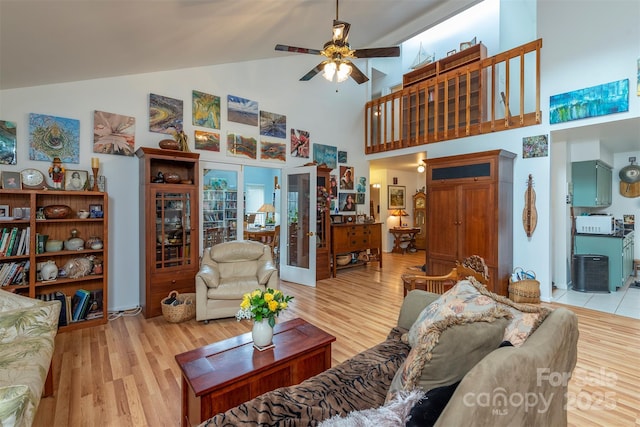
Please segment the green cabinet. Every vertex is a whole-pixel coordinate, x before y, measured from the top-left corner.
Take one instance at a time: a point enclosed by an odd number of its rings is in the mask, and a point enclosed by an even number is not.
[[[632,232],[623,237],[619,236],[587,235],[577,235],[575,239],[575,254],[589,254],[606,255],[609,259],[609,292],[615,292],[617,288],[623,286],[627,278],[632,272],[632,268],[634,253],[634,233]]]
[[[612,168],[600,160],[591,160],[593,161],[572,162],[572,169],[573,197],[573,206],[582,207],[606,207],[611,205],[612,201]]]

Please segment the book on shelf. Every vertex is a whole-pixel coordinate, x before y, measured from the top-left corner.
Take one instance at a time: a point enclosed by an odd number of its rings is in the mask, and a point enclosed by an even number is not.
[[[90,291],[90,300],[87,312],[85,316],[86,319],[89,320],[103,317],[103,290],[99,289]]]
[[[0,255],[5,255],[7,245],[10,232],[10,230],[9,230],[5,227],[0,235]]]
[[[29,265],[29,260],[24,260],[22,261],[6,262],[0,265],[0,286],[6,286],[16,284],[20,284],[25,270],[28,271]]]
[[[7,243],[5,252],[4,253],[5,256],[11,256],[15,242],[18,231],[18,227],[13,227],[10,232]]]
[[[81,289],[77,289],[74,295],[74,300],[77,296],[77,302],[73,309],[73,315],[72,320],[76,321],[83,320],[81,316],[83,312],[86,308],[90,295],[88,291]]]

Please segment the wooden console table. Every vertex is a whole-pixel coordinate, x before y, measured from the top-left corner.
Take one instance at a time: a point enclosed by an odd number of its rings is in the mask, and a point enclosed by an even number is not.
[[[175,356],[182,373],[182,427],[197,425],[216,414],[227,410],[271,390],[281,387],[297,384],[331,367],[331,344],[336,338],[302,319],[294,319],[275,326],[273,341],[276,347],[262,351],[254,349],[250,333],[245,334],[208,345]]]
[[[401,247],[401,243],[408,242],[407,250],[416,248],[415,241],[415,237],[421,230],[420,228],[406,227],[397,227],[389,229],[389,231],[394,237],[394,246],[391,253],[403,253],[406,251]]]
[[[355,252],[370,250],[372,254],[376,252],[377,259],[379,263],[379,267],[382,268],[382,250],[381,223],[353,223],[349,224],[331,224],[331,242],[332,274],[335,278],[337,269],[366,264],[362,262],[341,267],[337,267],[337,255]]]

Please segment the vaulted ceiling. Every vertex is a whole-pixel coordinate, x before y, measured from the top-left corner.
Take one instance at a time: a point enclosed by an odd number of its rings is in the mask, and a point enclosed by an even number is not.
[[[331,0],[14,0],[0,0],[0,89],[5,89],[159,71],[247,61],[288,55],[274,50],[276,43],[318,49],[331,37],[332,20],[336,18],[336,2]],[[464,9],[479,0],[342,0],[339,4],[339,18],[352,24],[349,39],[352,46],[359,48],[393,46]],[[316,65],[317,60],[310,59],[310,66]]]

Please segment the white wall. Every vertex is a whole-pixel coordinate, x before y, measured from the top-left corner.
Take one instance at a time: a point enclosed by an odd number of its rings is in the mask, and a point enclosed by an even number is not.
[[[308,82],[300,82],[299,78],[318,62],[315,58],[302,55],[212,67],[207,67],[0,91],[0,119],[17,122],[18,162],[15,166],[3,166],[3,170],[21,170],[30,166],[46,172],[49,162],[32,161],[28,159],[28,113],[38,113],[80,120],[80,163],[74,168],[90,170],[90,157],[100,157],[101,173],[107,177],[107,190],[110,195],[109,218],[110,222],[109,251],[110,268],[109,283],[109,311],[134,307],[139,304],[138,212],[139,208],[138,161],[136,157],[96,154],[92,152],[93,135],[92,131],[94,109],[136,117],[136,146],[154,146],[167,135],[149,132],[148,98],[151,93],[184,100],[184,126],[192,150],[200,153],[202,161],[248,164],[258,166],[273,166],[274,162],[244,160],[226,155],[224,141],[220,153],[194,149],[191,119],[191,91],[196,90],[221,96],[222,106],[221,140],[225,141],[226,132],[236,132],[259,137],[258,128],[226,121],[226,96],[230,94],[258,101],[261,110],[287,115],[287,132],[292,128],[310,131],[311,142],[335,146],[348,152],[349,165],[354,167],[356,176],[368,176],[368,165],[362,156],[362,114],[367,88],[352,81],[339,85],[330,83],[319,76]],[[287,166],[301,165],[313,159],[288,158]],[[287,135],[287,148],[291,144]]]

